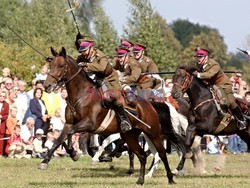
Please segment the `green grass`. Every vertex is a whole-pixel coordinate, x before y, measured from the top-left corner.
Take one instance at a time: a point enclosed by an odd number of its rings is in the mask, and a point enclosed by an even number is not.
[[[122,156],[122,157],[113,161],[114,169],[109,171],[110,165],[109,163],[100,163],[92,166],[90,157],[84,157],[74,163],[70,158],[52,159],[47,170],[42,171],[37,169],[38,165],[42,161],[38,159],[14,159],[0,158],[0,165],[1,179],[0,188],[9,187],[13,188],[18,187],[47,187],[51,188],[58,187],[92,187],[96,188],[107,187],[117,187],[121,188],[138,187],[142,187],[135,184],[139,174],[139,163],[136,158],[135,166],[136,170],[133,176],[125,175],[128,168],[128,156]],[[185,169],[185,177],[175,177],[174,179],[177,184],[171,187],[175,188],[192,187],[192,188],[197,187],[201,188],[206,187],[214,187],[218,188],[225,187],[250,187],[250,154],[233,155],[227,154],[224,159],[223,156],[215,155],[205,155],[207,175],[201,176],[196,176],[190,160],[187,161]],[[156,173],[154,178],[149,179],[145,179],[145,183],[143,187],[170,187],[167,183],[167,179],[164,172],[163,164],[161,163]],[[172,169],[177,166],[178,158],[175,154],[168,157]],[[222,170],[218,172],[214,171],[214,167],[219,163],[223,166]],[[149,157],[147,168],[153,157]]]

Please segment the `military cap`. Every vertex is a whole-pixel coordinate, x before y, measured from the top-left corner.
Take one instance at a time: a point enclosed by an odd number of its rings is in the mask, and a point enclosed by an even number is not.
[[[212,51],[208,48],[198,47],[195,49],[195,55],[193,56],[198,57],[203,57],[210,54],[211,52]]]
[[[95,44],[95,41],[90,37],[84,37],[83,39],[79,39],[79,41],[78,41],[80,45],[79,49],[77,50],[80,52],[87,50],[87,49]]]
[[[117,57],[122,57],[129,53],[131,51],[129,49],[120,47],[115,49],[117,50],[116,51]]]
[[[120,43],[119,47],[126,48],[131,48],[133,45],[134,44],[130,41],[126,39],[122,38],[120,41]]]
[[[137,52],[139,52],[146,49],[147,48],[143,45],[141,44],[138,44],[134,45],[134,46],[132,51],[136,53]]]

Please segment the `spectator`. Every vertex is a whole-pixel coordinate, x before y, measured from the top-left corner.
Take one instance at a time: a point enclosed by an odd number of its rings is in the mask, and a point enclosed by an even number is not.
[[[34,130],[35,121],[34,120],[32,117],[28,117],[26,121],[25,126],[24,124],[21,128],[21,133],[20,133],[23,144],[24,142],[26,152],[28,153],[26,154],[32,154],[33,148],[33,144]]]
[[[48,150],[49,149],[45,148],[42,147],[43,143],[42,139],[44,132],[42,129],[37,129],[36,132],[36,136],[34,140],[33,141],[33,156],[37,158],[44,158],[46,155]]]
[[[33,79],[32,82],[32,89],[27,92],[27,94],[28,94],[30,99],[34,98],[33,97],[34,90],[36,87],[36,85],[38,81],[35,79]],[[44,82],[40,80],[39,82]]]
[[[66,97],[67,99],[68,95],[67,91],[65,87],[64,86],[61,90],[60,97],[59,96],[60,101],[61,115],[61,117],[64,124],[66,122],[65,117],[65,111],[67,104]]]
[[[17,119],[20,121],[18,122],[22,122],[25,114],[29,106],[29,103],[31,98],[26,91],[27,84],[26,81],[22,80],[19,80],[18,84],[19,90],[19,94],[17,96],[16,103],[18,112],[17,110]]]
[[[52,117],[50,123],[52,127],[53,132],[56,128],[60,133],[61,133],[63,129],[64,125],[63,120],[62,122],[61,112],[61,108],[58,108],[55,113],[55,116]]]
[[[13,133],[8,141],[5,151],[8,155],[8,158],[22,158],[25,154],[25,150],[24,145],[23,143],[20,135],[21,129],[19,125],[16,125]]]
[[[9,90],[7,99],[6,100],[6,101],[9,105],[10,108],[17,108],[16,100],[17,96],[15,91],[12,89],[10,90]]]
[[[239,94],[240,96],[241,94],[242,99],[244,97],[246,92],[247,92],[249,88],[246,82],[247,81],[242,80],[240,85]]]
[[[6,78],[10,78],[11,77],[10,70],[11,69],[4,67],[6,68],[3,68],[2,72],[2,76],[0,78],[0,82],[4,82]]]
[[[245,94],[245,98],[248,104],[248,107],[250,107],[250,91],[247,91]]]
[[[16,75],[12,76],[13,84],[13,85],[18,87],[18,83],[19,79]]]
[[[45,66],[42,66],[39,73],[37,74],[36,75],[36,80],[46,80],[47,76],[48,69],[47,65],[43,65]]]
[[[82,154],[82,150],[81,152],[79,145],[79,141],[80,133],[75,133],[74,135],[73,133],[72,140],[72,144],[74,149],[77,153]]]
[[[43,90],[39,88],[36,88],[34,91],[34,98],[30,100],[30,106],[29,106],[31,113],[35,115],[36,116],[35,125],[35,131],[40,128],[46,133],[48,128],[47,125],[47,119],[50,117],[47,114],[47,110],[44,101],[41,99],[43,94]]]
[[[6,122],[8,117],[9,111],[9,105],[5,100],[6,95],[5,94],[2,90],[0,93],[0,157],[4,155],[5,148],[6,142],[2,139],[5,137],[6,129]]]
[[[7,129],[6,130],[6,137],[8,137],[12,135],[14,131],[14,129],[17,124],[17,117],[16,119],[17,110],[14,106],[13,108],[10,108],[9,114],[6,124]]]
[[[54,153],[54,156],[57,157],[62,157],[66,155],[66,151],[65,150],[62,146],[61,144],[56,150]],[[56,130],[53,131],[54,135],[54,139],[58,139],[60,135],[60,134],[59,130],[54,129]],[[72,140],[73,142],[73,138],[72,136]]]
[[[5,89],[7,92],[13,88],[13,80],[11,78],[7,77],[4,81],[5,87]]]
[[[54,132],[51,132],[51,131],[47,133],[47,139],[45,143],[45,147],[49,150],[52,148],[54,141]]]
[[[238,135],[234,134],[232,135],[230,135],[228,139],[228,148],[230,152],[234,154],[238,154],[247,152],[247,145]]]

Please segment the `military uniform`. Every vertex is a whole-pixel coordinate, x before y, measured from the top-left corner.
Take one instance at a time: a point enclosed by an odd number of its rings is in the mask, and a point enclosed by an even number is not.
[[[149,73],[158,72],[158,68],[156,64],[153,61],[153,60],[148,57],[146,57],[145,55],[138,61],[142,71],[142,73]],[[156,79],[151,76],[153,75],[141,75],[139,78],[138,82],[140,86],[140,88],[144,90],[146,89],[153,88],[155,85]]]
[[[137,83],[141,73],[141,68],[136,60],[131,56],[129,56],[129,60],[128,61],[125,65],[121,65],[117,57],[114,58],[113,63],[113,68],[120,71],[122,73],[124,73],[124,77],[120,80],[122,84],[132,85],[136,85],[136,83]]]
[[[209,83],[210,84],[215,85],[222,89],[225,93],[230,104],[230,108],[233,109],[234,109],[238,106],[233,95],[231,84],[229,79],[226,75],[222,70],[220,66],[216,61],[212,59],[208,59],[207,63],[206,63],[201,67],[200,68],[200,72],[198,76],[201,79]]]
[[[108,89],[109,90],[113,92],[113,96],[115,100],[116,99],[119,97],[117,92],[115,91],[119,91],[122,89],[121,88],[118,81],[118,76],[117,71],[114,70],[107,57],[104,53],[97,49],[93,49],[95,50],[93,55],[92,56],[89,60],[86,60],[82,55],[78,56],[77,61],[78,63],[82,62],[86,62],[87,64],[86,71],[94,73],[96,76],[97,80],[103,80]],[[115,103],[120,104],[121,104],[121,101],[120,100],[116,100]]]

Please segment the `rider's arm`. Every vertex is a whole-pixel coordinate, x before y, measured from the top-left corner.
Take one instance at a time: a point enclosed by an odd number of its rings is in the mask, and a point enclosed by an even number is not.
[[[217,64],[213,64],[209,69],[204,72],[199,72],[197,75],[198,78],[203,79],[209,79],[216,75],[221,69],[221,67]]]

